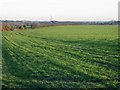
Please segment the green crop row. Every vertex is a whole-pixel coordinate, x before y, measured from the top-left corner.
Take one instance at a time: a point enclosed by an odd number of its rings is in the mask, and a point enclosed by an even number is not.
[[[118,70],[120,66],[118,62],[119,62],[118,57],[119,59],[118,51],[117,53],[118,47],[118,39],[117,26],[91,26],[88,25],[84,26],[62,26],[46,27],[38,29],[31,30],[31,29],[25,31],[21,31],[3,32],[3,41],[2,45],[3,59],[3,87],[10,88],[118,88],[120,84],[119,79],[119,74]]]

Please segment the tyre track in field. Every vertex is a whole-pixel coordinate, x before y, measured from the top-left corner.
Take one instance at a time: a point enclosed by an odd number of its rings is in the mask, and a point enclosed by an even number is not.
[[[80,49],[85,52],[84,54],[88,55],[88,56],[94,56],[94,57],[97,57],[100,58],[100,57],[105,56],[105,57],[113,58],[114,60],[115,58],[120,58],[118,56],[116,56],[116,54],[115,55],[110,55],[110,53],[108,51],[105,51],[100,49],[97,49],[95,50],[95,49],[89,47],[89,50],[88,50],[86,45],[84,47],[86,47],[86,48],[84,48],[82,47],[82,48],[79,48]],[[56,40],[56,39],[51,40],[51,39],[47,39],[47,38],[40,38],[40,37],[35,37],[36,36],[24,35],[24,34],[20,34],[24,36],[30,37],[32,40],[34,37],[35,39],[37,38],[40,39],[40,40],[43,39],[42,41],[44,40],[44,42],[51,41],[51,42],[56,42],[59,43],[59,45],[63,45],[64,48],[64,45],[68,45],[67,47],[70,46],[73,51],[76,51],[76,47],[73,47],[73,46],[64,43],[64,44],[60,44],[59,42],[62,42],[63,43],[63,40]],[[95,55],[96,54],[96,52],[98,53],[98,52],[101,52],[100,54],[97,55]],[[92,52],[88,52],[88,51],[92,51]],[[78,51],[78,48],[77,48],[77,51]],[[108,54],[105,54],[105,53],[108,53]],[[108,60],[108,63],[109,63],[109,60]],[[43,45],[44,43],[42,43]],[[88,52],[87,54],[86,52]],[[113,61],[112,59],[111,61]],[[113,64],[114,62],[112,62]],[[102,55],[99,55],[102,54]],[[64,42],[66,42],[64,41]],[[87,51],[85,52],[85,51]],[[49,46],[49,45],[48,45]],[[81,47],[81,46],[80,46]]]
[[[14,45],[15,46],[16,46],[15,42]]]
[[[57,49],[55,48],[59,43],[55,41],[53,40],[46,40],[49,38],[41,38],[40,40],[47,42],[44,45],[40,45],[40,48],[44,48],[46,50],[43,52],[38,51],[40,50],[44,50],[42,49],[38,49],[37,51],[37,48],[41,42],[38,42],[31,39],[33,39],[32,36],[30,41],[29,39],[29,45],[25,44],[26,43],[22,44],[24,43],[19,44],[19,43],[13,40],[9,40],[11,41],[10,44],[14,41],[14,44],[12,45],[16,47],[12,48],[10,46],[10,51],[13,51],[13,54],[18,54],[14,57],[18,57],[15,59],[18,60],[18,61],[22,59],[26,59],[25,58],[24,56],[21,57],[19,53],[25,54],[26,52],[30,52],[35,56],[37,56],[45,57],[46,61],[49,60],[51,64],[57,67],[62,69],[63,70],[67,69],[68,71],[72,73],[72,74],[69,75],[74,75],[75,72],[76,75],[80,75],[81,74],[80,73],[84,72],[81,76],[77,77],[76,76],[72,78],[72,77],[69,76],[69,78],[67,78],[71,80],[56,79],[58,78],[61,78],[59,77],[55,77],[56,80],[52,80],[53,78],[47,78],[49,79],[40,80],[41,84],[43,84],[43,82],[41,81],[44,81],[50,84],[51,83],[55,81],[55,82],[59,82],[59,81],[63,83],[64,81],[64,84],[69,82],[72,83],[82,83],[82,81],[86,83],[92,82],[92,85],[96,83],[96,82],[98,83],[100,82],[101,84],[101,85],[108,86],[113,86],[116,84],[112,84],[109,82],[108,81],[106,85],[106,80],[108,80],[101,77],[98,77],[103,79],[94,78],[98,76],[90,77],[92,76],[86,74],[88,73],[88,74],[91,72],[84,71],[84,70],[80,72],[81,71],[77,70],[81,67],[80,66],[76,66],[75,67],[75,68],[71,66],[66,66],[71,64],[70,63],[69,61],[69,63],[65,62],[65,64],[60,62],[62,61],[62,60],[60,61],[60,57],[64,55],[64,56],[62,59],[66,59],[67,57],[64,57],[68,55],[73,55],[68,57],[73,57],[72,58],[71,63],[72,61],[72,60],[77,61],[73,59],[78,59],[80,58],[75,54],[79,54],[75,52],[77,51],[72,52],[77,49],[73,48],[66,48],[68,47],[72,47],[72,45],[67,46],[65,45],[69,45],[65,43],[62,45],[59,46],[62,47],[66,47],[61,49],[57,48]],[[91,68],[93,67],[92,64],[94,63],[90,63],[91,67],[87,67],[88,63],[84,65],[83,66],[87,66],[85,67],[84,68],[94,69],[97,67]],[[35,76],[34,74],[32,80],[39,80],[35,77]],[[51,43],[51,47],[50,44],[48,42],[58,43],[57,45],[55,45]],[[93,53],[89,52],[90,53],[86,53],[86,55],[94,55]],[[79,79],[80,78],[82,78],[83,75],[88,78],[83,79]],[[110,80],[115,81],[115,78],[113,78],[113,75]],[[89,50],[85,47],[85,48],[82,50],[88,52],[86,51]],[[18,52],[13,49],[16,49],[19,48],[19,52]],[[37,47],[36,47],[36,51],[34,49],[34,45],[35,46],[37,46]],[[54,52],[54,51],[57,53],[52,54],[51,51]],[[82,62],[84,62],[85,63],[89,61],[87,60],[86,60]],[[35,81],[35,83],[33,81],[32,84],[33,84],[38,83]],[[62,54],[57,54],[60,52],[62,52]],[[29,66],[31,66],[31,62],[30,61]],[[25,45],[25,46],[23,49],[22,46]],[[98,68],[101,69],[104,67],[101,65],[103,67],[99,68],[101,67]],[[39,72],[35,72],[36,75]],[[64,50],[67,49],[67,52]],[[44,55],[44,54],[48,54],[49,55]],[[73,62],[74,63],[77,65],[77,63]],[[85,56],[85,52],[83,53]],[[102,54],[101,52],[101,56],[103,56]],[[33,71],[36,69],[32,70],[34,69],[31,70]],[[40,75],[39,73],[38,78]],[[22,41],[23,40],[19,41],[22,42]],[[63,43],[61,40],[60,43],[62,42]],[[81,63],[81,66],[83,65]],[[113,70],[112,73],[114,73]],[[100,84],[98,84],[98,86],[100,85]],[[20,39],[15,39],[18,40]],[[45,47],[43,46],[46,45]],[[97,57],[96,55],[95,58]],[[114,56],[109,56],[112,57]],[[101,62],[96,62],[99,63]],[[108,71],[107,69],[106,72]],[[58,39],[57,41],[59,41]],[[33,48],[32,46],[33,44]],[[34,53],[33,51],[34,51],[35,51]],[[106,53],[105,55],[107,55]],[[38,58],[40,57],[36,57]],[[59,62],[57,62],[58,60]],[[80,63],[79,61],[78,63]],[[78,69],[77,67],[78,67],[79,67]],[[32,71],[31,73],[33,73]],[[78,78],[79,80],[77,80]],[[47,85],[46,83],[45,85]],[[88,85],[90,85],[89,83]],[[28,46],[30,47],[27,47]],[[92,48],[91,49],[92,51]],[[98,57],[99,59],[99,56]],[[18,58],[19,57],[21,58]],[[28,68],[29,70],[29,67]],[[92,79],[93,78],[95,79]],[[27,83],[27,80],[26,81]],[[44,88],[44,85],[43,86]]]
[[[68,45],[68,43],[66,43],[67,41],[64,41],[64,40],[56,40],[56,39],[41,38],[42,37],[30,36],[30,35],[26,35],[28,37],[32,38],[32,39],[35,38],[36,39],[37,38],[37,39],[43,39],[44,41],[46,41],[46,42],[49,41],[49,42],[58,42],[61,45],[67,45],[70,46],[73,51],[75,51],[79,49],[83,50],[85,52],[84,54],[88,55],[88,56],[92,56],[97,58],[97,57],[99,58],[104,56],[105,57],[113,58],[114,60],[116,58],[118,59],[119,57],[115,53],[112,53],[111,51],[106,51],[104,49],[102,50],[103,49],[95,48],[96,49],[89,47],[88,46],[84,44],[84,47],[81,48],[78,48],[78,47],[73,47],[74,46]],[[59,42],[64,43],[64,44],[61,44]],[[111,60],[112,63],[115,63],[115,62],[112,62],[113,60]],[[24,34],[20,34],[24,36]],[[109,63],[109,60],[108,60],[108,63]],[[84,47],[86,47],[85,49]],[[89,48],[89,50],[87,48]],[[89,53],[88,51],[90,51]],[[98,55],[97,53],[99,53]],[[87,51],[85,52],[85,51]],[[96,52],[98,52],[96,53]],[[81,43],[82,44],[82,43]],[[81,46],[80,46],[81,47]],[[86,52],[87,52],[87,53]],[[96,55],[95,55],[96,54]]]
[[[6,37],[4,37],[7,40],[3,42],[6,42],[7,41],[7,42],[9,46],[8,45],[6,49],[9,49],[7,51],[4,49],[4,52],[3,53],[6,53],[7,52],[8,54],[7,55],[10,56],[10,58],[8,58],[10,61],[7,60],[4,61],[7,62],[9,64],[10,63],[12,64],[12,61],[14,64],[13,66],[15,65],[15,67],[17,67],[19,69],[23,68],[25,70],[28,69],[28,71],[32,72],[32,71],[30,67],[27,67],[27,63],[25,63],[21,61],[22,58],[24,60],[24,58],[22,56],[18,56],[17,52],[15,53],[13,52],[16,48],[15,48],[16,44],[10,41],[9,39],[6,38]],[[29,73],[30,74],[29,72],[26,71],[26,75]],[[10,68],[12,67],[12,65],[7,65],[10,66]],[[21,72],[16,72],[19,73],[20,75],[22,74],[20,74]],[[14,70],[14,69],[9,69],[9,70]],[[11,50],[11,47],[12,47],[12,50]],[[16,57],[19,57],[19,58],[16,58]],[[16,55],[16,57],[14,55]],[[18,66],[20,66],[20,68]],[[15,49],[13,50],[13,49]],[[17,63],[15,64],[15,63]],[[18,64],[16,65],[16,64]],[[19,65],[17,66],[17,65]],[[19,60],[20,60],[20,61]],[[11,62],[10,62],[11,61]],[[19,61],[19,62],[18,61]],[[21,70],[22,71],[22,70]],[[24,73],[25,73],[25,72]]]
[[[104,55],[101,55],[97,54],[97,55],[94,53],[88,52],[88,49],[86,49],[82,47],[81,51],[80,51],[80,53],[78,53],[74,52],[76,51],[73,52],[73,50],[65,51],[61,49],[61,50],[56,48],[55,50],[53,44],[51,48],[50,47],[46,47],[46,45],[49,46],[51,45],[46,43],[45,46],[43,42],[42,45],[43,43],[43,47],[42,48],[48,49],[46,48],[50,49],[60,52],[64,53],[65,55],[69,55],[71,57],[80,59],[81,57],[83,59],[84,57],[84,60],[88,62],[90,60],[92,64],[95,64],[106,68],[110,68],[116,70],[114,69],[118,68],[118,58],[117,56],[112,57],[114,56],[110,57],[110,55],[108,55],[109,58],[106,57],[108,56]],[[39,43],[38,42],[35,42],[35,39],[34,41],[30,40],[30,41],[34,42],[32,43],[38,43],[39,46]],[[81,53],[82,54],[86,55],[84,56],[80,56],[80,54]],[[85,60],[87,55],[88,59],[89,60]],[[62,43],[62,47],[65,47],[64,43],[63,45]],[[43,38],[44,42],[47,42],[45,38],[45,41]],[[70,45],[66,47],[71,47],[71,45]],[[106,58],[109,59],[109,60],[106,61]],[[90,50],[90,51],[94,49],[93,48],[91,49]],[[87,50],[87,53],[84,51]],[[117,61],[117,62],[115,61],[116,59]],[[67,50],[69,49],[64,49]],[[27,37],[30,37],[31,38],[30,36]],[[33,38],[32,36],[32,40]],[[54,42],[53,40],[52,42]],[[97,60],[98,59],[100,60]]]
[[[90,60],[92,64],[93,64],[97,63],[97,65],[108,68],[115,69],[119,67],[113,64],[110,64],[113,62],[109,63],[106,61],[102,62],[104,59],[105,58],[107,57],[102,58],[104,57],[102,57],[98,55],[99,56],[95,55],[93,60],[92,57],[93,59],[93,54],[91,57],[91,54],[87,53],[87,54],[83,52],[85,51],[82,51],[79,53],[74,52],[76,51],[72,52],[72,50],[67,51],[61,50],[63,49],[59,49],[55,48],[57,49],[53,48],[54,46],[52,48],[48,47],[47,48],[44,44],[42,48],[49,49],[46,51],[50,50],[55,51],[59,53],[60,52],[62,52],[62,55],[60,55],[65,57],[68,56],[72,58],[79,59],[85,62],[85,61],[88,62],[89,61],[90,63]],[[37,43],[38,42],[32,41],[33,43]],[[67,50],[69,49],[63,48],[66,50]],[[81,56],[80,54],[85,54]],[[99,59],[99,61],[97,60],[95,60],[95,59]],[[114,58],[113,58],[111,59],[116,59]],[[118,64],[117,62],[116,64]],[[45,46],[45,47],[44,48],[44,46]],[[63,45],[63,47],[64,47],[64,46]],[[95,58],[95,56],[96,56],[96,57]],[[87,58],[86,59],[86,57],[87,57]],[[92,62],[93,62],[94,63],[92,63]]]
[[[118,69],[116,70],[116,68],[118,68],[118,66],[115,66],[111,64],[108,64],[109,63],[103,62],[102,63],[100,61],[99,62],[95,60],[94,61],[95,61],[100,64],[97,64],[98,65],[102,67],[104,67],[107,68],[107,70],[111,68],[111,70],[115,70],[118,71]],[[94,67],[93,69],[98,68],[98,67],[95,67],[93,66],[93,63],[88,63],[86,60],[84,61],[80,61],[79,64],[84,62],[84,64],[83,65],[80,65],[84,67],[88,65],[85,65],[86,61],[88,64],[91,64],[93,68]],[[76,58],[75,58],[76,53],[75,53],[74,57],[72,57],[73,58],[72,61],[77,61],[75,60]],[[64,56],[65,57],[64,54],[66,54],[66,52],[63,54],[62,56]],[[99,71],[102,74],[102,72],[104,72],[104,70],[103,71]],[[72,54],[68,51],[68,54],[67,55],[69,54]],[[58,50],[58,51],[63,52],[64,51]],[[91,68],[91,67],[86,67],[86,68]],[[91,61],[93,61],[93,59],[91,59]],[[88,61],[90,60],[90,57]],[[111,73],[111,72],[108,72],[108,73]],[[84,58],[83,56],[82,58]],[[70,62],[71,64],[72,62]],[[68,56],[71,57],[71,56]],[[92,71],[89,71],[92,72]],[[95,65],[96,66],[96,64]],[[104,65],[106,65],[104,66]],[[108,65],[110,65],[108,66]],[[115,72],[115,73],[117,73]],[[104,75],[104,73],[103,74]],[[81,57],[80,58],[81,58]],[[77,62],[78,62],[78,61]],[[107,71],[106,71],[107,72]]]
[[[24,64],[25,68],[24,69],[27,68],[29,70],[30,67],[28,67],[28,68],[26,67],[26,63],[24,62],[22,63],[22,67]],[[24,58],[17,58],[18,60],[23,59],[24,60]],[[14,45],[14,48],[16,45]],[[21,57],[21,56],[18,56],[18,57]],[[18,48],[16,47],[15,49]],[[34,71],[33,69],[32,71]],[[10,44],[9,44],[10,45]],[[12,45],[13,46],[13,45]],[[16,53],[17,54],[17,53]],[[16,61],[17,62],[17,61]]]
[[[74,73],[78,74],[79,75],[81,75],[81,72],[78,73],[80,74],[77,73],[79,72],[76,73],[76,71],[74,69],[67,67],[66,67],[62,65],[62,66],[58,64],[58,63],[57,61],[57,65],[55,61],[53,64],[64,68],[61,68],[64,69],[66,68],[70,70],[68,71],[72,71],[72,73],[76,74]],[[92,78],[88,77],[88,80]],[[92,77],[96,80],[93,80],[93,81],[97,80],[94,78],[96,77]],[[86,74],[83,75],[86,76]],[[72,79],[75,80],[75,79],[76,78]],[[77,79],[76,79],[77,81],[79,80]],[[53,61],[53,60],[52,59],[52,61]],[[82,73],[83,73],[83,72],[82,71]],[[86,77],[85,76],[85,78],[86,78]]]

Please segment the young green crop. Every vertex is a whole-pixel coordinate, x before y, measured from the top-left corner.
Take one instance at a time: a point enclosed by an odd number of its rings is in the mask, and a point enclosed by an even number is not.
[[[118,37],[117,26],[98,26],[92,25],[94,26],[86,25],[82,25],[80,26],[61,26],[47,27],[36,29],[30,30],[32,29],[19,31],[3,32],[3,45],[2,43],[3,49],[2,47],[3,53],[3,85],[4,87],[13,88],[22,88],[20,87],[33,88],[106,88],[110,87],[117,88],[120,84],[118,76],[119,75],[118,68],[119,68],[117,48],[117,43]]]

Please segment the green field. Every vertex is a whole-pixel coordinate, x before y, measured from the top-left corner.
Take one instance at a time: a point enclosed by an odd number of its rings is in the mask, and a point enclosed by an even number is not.
[[[117,26],[106,26],[86,25],[83,25],[79,26],[59,26],[47,27],[36,29],[30,30],[13,31],[7,32],[3,32],[3,42],[2,46],[3,62],[3,87],[14,88],[69,88],[118,88],[120,84],[118,75],[119,75],[118,69],[120,65],[118,62],[118,55],[117,51],[118,47],[117,48],[118,42],[118,31]]]

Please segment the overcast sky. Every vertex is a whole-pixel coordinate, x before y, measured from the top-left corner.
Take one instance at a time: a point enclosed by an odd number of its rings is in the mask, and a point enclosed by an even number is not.
[[[120,0],[0,0],[0,19],[15,20],[51,20],[49,19],[56,20],[68,20],[66,21],[73,20],[86,21],[90,20],[94,21],[113,20],[117,20],[118,18],[118,1]]]

